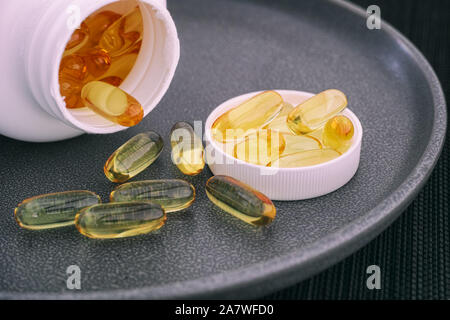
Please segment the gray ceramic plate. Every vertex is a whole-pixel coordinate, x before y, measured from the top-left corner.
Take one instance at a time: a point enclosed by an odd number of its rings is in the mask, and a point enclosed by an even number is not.
[[[367,30],[365,12],[343,2],[309,0],[297,1],[270,1],[191,0],[168,2],[179,30],[182,47],[181,62],[171,89],[156,110],[139,126],[125,132],[107,136],[85,136],[65,142],[46,144],[27,144],[1,137],[0,170],[0,292],[2,298],[98,298],[257,297],[294,283],[322,270],[360,248],[390,224],[414,197],[427,179],[440,153],[446,128],[446,108],[440,84],[426,60],[403,36],[384,23],[381,30]],[[300,202],[277,202],[278,214],[275,223],[261,230],[255,230],[214,207],[206,198],[204,185],[211,172],[189,179],[198,189],[198,200],[187,212],[170,215],[167,225],[156,234],[115,241],[95,241],[82,237],[74,228],[37,232],[20,230],[13,218],[13,208],[24,198],[42,193],[84,188],[99,192],[105,200],[113,185],[106,180],[102,171],[103,163],[116,147],[136,133],[152,128],[166,137],[176,120],[204,120],[215,106],[233,96],[268,88],[281,88],[317,92],[327,88],[338,88],[348,94],[351,108],[361,120],[365,131],[360,169],[346,186],[328,196]],[[182,177],[170,162],[167,147],[162,157],[138,179]],[[77,264],[81,269],[81,291],[73,292],[66,289],[66,268]]]

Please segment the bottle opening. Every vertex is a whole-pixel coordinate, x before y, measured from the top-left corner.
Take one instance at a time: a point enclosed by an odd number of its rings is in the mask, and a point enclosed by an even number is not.
[[[162,1],[158,0],[138,1],[134,0],[114,1],[95,10],[85,17],[79,28],[69,35],[58,70],[59,90],[61,97],[57,100],[58,106],[66,121],[78,128],[90,133],[112,133],[126,128],[106,119],[83,105],[80,95],[81,88],[87,83],[94,81],[103,81],[120,88],[136,99],[143,107],[145,116],[155,107],[167,90],[174,73],[179,57],[179,45],[175,27],[166,9],[161,5]],[[76,58],[81,57],[81,65],[77,64]],[[115,37],[114,26],[117,32],[120,37]],[[124,27],[125,23],[127,28],[124,38]],[[74,77],[78,77],[78,82],[74,82]],[[67,63],[68,68],[64,69]]]

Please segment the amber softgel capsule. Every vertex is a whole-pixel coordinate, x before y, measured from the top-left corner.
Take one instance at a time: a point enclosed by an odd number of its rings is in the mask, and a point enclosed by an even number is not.
[[[66,192],[47,194],[34,197],[24,200],[15,210],[15,218],[19,225],[26,229],[36,230],[56,228],[73,225],[77,212],[83,209],[101,203],[100,197],[94,193],[89,191],[69,191]]]
[[[103,81],[93,81],[86,84],[81,91],[81,97],[85,106],[89,108],[96,113],[105,118],[122,126],[131,127],[136,125],[142,121],[144,113],[142,106],[136,99],[121,89]]]
[[[220,142],[232,142],[237,141],[245,137],[252,131],[258,130],[266,125],[276,117],[281,111],[284,103],[281,95],[274,91],[266,91],[251,98],[243,103],[220,116],[212,125],[212,134],[215,139]]]
[[[316,165],[330,161],[338,157],[342,154],[330,148],[325,149],[307,150],[289,154],[283,155],[281,157],[269,164],[270,167],[287,168],[303,167]]]
[[[166,223],[166,213],[159,204],[147,202],[134,202],[112,203],[103,204],[92,206],[80,211],[76,216],[75,221],[75,225],[79,232],[85,236],[95,239],[109,239],[129,237],[146,234],[159,229]]]
[[[177,166],[180,171],[186,175],[192,176],[197,175],[202,172],[205,166],[204,153],[204,149],[201,138],[196,134],[192,126],[186,122],[177,122],[172,128],[170,136],[172,149],[171,154],[172,162]]]
[[[149,201],[160,204],[167,213],[179,211],[183,210],[191,206],[195,199],[195,189],[193,185],[186,181],[178,179],[168,179],[164,180],[151,180],[126,183],[118,187],[111,193],[110,198],[111,202]]]
[[[334,149],[342,153],[348,150],[351,145],[351,141],[354,135],[354,128],[353,124],[351,120],[345,116],[339,115],[329,120],[326,124],[323,131],[323,142],[326,146]]]
[[[344,93],[335,89],[328,89],[316,95],[304,102],[300,104],[293,110],[289,114],[287,118],[287,124],[290,130],[295,134],[307,134],[321,127],[330,119],[345,109],[347,105],[347,99]]]
[[[217,206],[227,212],[247,223],[257,226],[262,226],[270,223],[275,219],[276,213],[276,208],[270,199],[258,191],[243,183],[233,178],[226,176],[214,176],[207,181],[206,188],[206,192],[209,199]]]
[[[139,134],[131,139],[114,152],[107,161],[104,167],[104,172],[107,178],[112,182],[121,183],[125,182],[140,173],[148,167],[158,158],[162,151],[164,146],[164,143],[161,136],[155,132],[151,131]]]
[[[236,158],[253,164],[265,166],[270,162],[281,156],[286,147],[286,141],[283,135],[279,131],[264,129],[260,129],[245,137],[243,141],[235,145],[233,155]]]

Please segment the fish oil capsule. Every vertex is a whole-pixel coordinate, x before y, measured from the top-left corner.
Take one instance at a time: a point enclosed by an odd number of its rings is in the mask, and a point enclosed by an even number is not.
[[[76,81],[80,81],[80,84],[84,80],[87,74],[87,66],[82,56],[76,55],[70,55],[65,57],[61,60],[59,74],[60,81],[66,79],[72,79]]]
[[[179,211],[187,208],[191,206],[195,199],[195,187],[186,181],[177,179],[172,180],[152,180],[126,183],[116,188],[110,195],[111,202],[150,201],[161,205],[166,213]]]
[[[323,149],[300,151],[300,152],[283,155],[278,159],[268,165],[272,167],[285,168],[289,168],[310,166],[319,164],[330,161],[340,156],[341,154],[333,149],[327,148],[328,149]]]
[[[260,192],[255,190],[249,186],[233,178],[226,176],[214,176],[207,181],[206,188],[206,192],[209,199],[216,205],[223,210],[248,223],[257,226],[267,225],[275,219],[276,213],[276,209],[272,201]]]
[[[30,198],[19,204],[15,211],[15,218],[19,225],[25,229],[38,230],[62,227],[74,224],[74,220],[77,212],[87,207],[101,203],[100,197],[94,193],[89,191],[70,191],[65,192],[42,195]]]
[[[106,119],[123,126],[130,127],[137,125],[143,118],[144,112],[142,107],[138,101],[121,89],[102,81],[93,81],[86,84],[81,91],[81,97],[85,106],[89,107],[90,109]]]
[[[321,149],[322,145],[319,140],[309,136],[305,135],[297,135],[285,134],[284,136],[285,142],[285,148],[283,152],[283,155],[294,153],[302,151],[311,150]],[[272,159],[275,160],[277,159]]]
[[[143,22],[141,13],[138,7],[132,11],[113,23],[103,34],[99,41],[99,46],[107,51],[113,57],[119,56],[125,53],[134,45],[142,39],[143,29]]]
[[[124,80],[119,77],[115,76],[109,76],[111,77],[107,77],[99,80],[105,82],[117,87],[120,86],[120,85],[123,81]]]
[[[64,100],[66,104],[66,108],[71,109],[77,109],[84,108],[85,106],[80,96],[80,93],[75,93],[65,97]]]
[[[158,158],[162,151],[164,143],[160,135],[152,131],[139,134],[131,139],[114,152],[107,161],[104,167],[104,173],[109,180],[113,182],[122,183],[137,175],[148,167]]]
[[[263,128],[266,129],[275,130],[281,132],[279,133],[288,134],[293,134],[287,125],[287,118],[288,114],[295,108],[289,103],[285,102],[281,111],[279,115],[272,121],[267,125]]]
[[[234,152],[234,157],[253,164],[266,166],[270,162],[280,157],[286,146],[286,141],[282,134],[277,131],[267,130],[261,129],[249,135],[241,142],[235,145]]]
[[[317,140],[323,145],[323,139],[322,141],[323,135],[324,127],[320,127],[320,128],[313,131],[305,135],[306,136],[311,137]]]
[[[196,175],[202,172],[205,166],[204,154],[204,150],[201,138],[194,132],[194,130],[190,124],[185,122],[178,122],[172,128],[170,137],[172,150],[171,154],[173,163],[175,164],[182,173],[191,176]]]
[[[322,92],[316,95],[304,102],[298,105],[295,109],[291,111],[287,118],[287,125],[294,134],[306,134],[315,130],[323,126],[327,121],[347,107],[347,99],[344,93],[335,89],[331,89]]]
[[[84,47],[89,41],[89,29],[87,25],[83,22],[80,27],[74,31],[66,46],[65,50],[64,55],[69,55],[74,53],[78,51]]]
[[[92,46],[97,45],[104,32],[116,21],[120,19],[121,15],[112,11],[106,10],[98,13],[87,18],[84,22],[89,29],[89,40]]]
[[[236,107],[223,114],[216,120],[212,126],[212,134],[215,139],[220,142],[228,142],[242,139],[252,131],[262,128],[275,118],[280,112],[283,106],[283,99],[276,91],[266,91],[255,96]]]
[[[345,116],[339,115],[329,120],[326,124],[324,128],[323,135],[323,141],[326,146],[334,149],[342,153],[348,150],[351,145],[351,140],[354,134],[354,128],[353,124],[351,120]]]
[[[97,78],[103,75],[107,72],[111,65],[111,59],[107,51],[98,48],[94,48],[87,51],[83,54],[83,58],[85,62],[89,74]]]
[[[165,224],[166,218],[166,214],[160,205],[149,202],[124,202],[122,203],[110,203],[97,205],[84,209],[77,214],[75,220],[75,225],[79,232],[85,236],[95,239],[107,239],[131,237],[148,233],[159,229]]]

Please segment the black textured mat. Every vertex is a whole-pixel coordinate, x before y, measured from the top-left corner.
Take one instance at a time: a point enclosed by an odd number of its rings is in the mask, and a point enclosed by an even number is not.
[[[417,198],[394,224],[368,245],[340,263],[312,278],[289,288],[267,297],[271,299],[450,299],[450,227],[449,192],[450,180],[449,171],[450,163],[449,144],[447,139],[440,159],[428,182]],[[414,0],[353,0],[353,2],[365,8],[373,4],[380,6],[382,18],[394,26],[414,43],[430,62],[439,78],[447,98],[447,105],[449,105],[450,87],[450,0],[432,0],[428,1]],[[381,290],[368,290],[366,286],[366,268],[373,264],[381,266]]]

